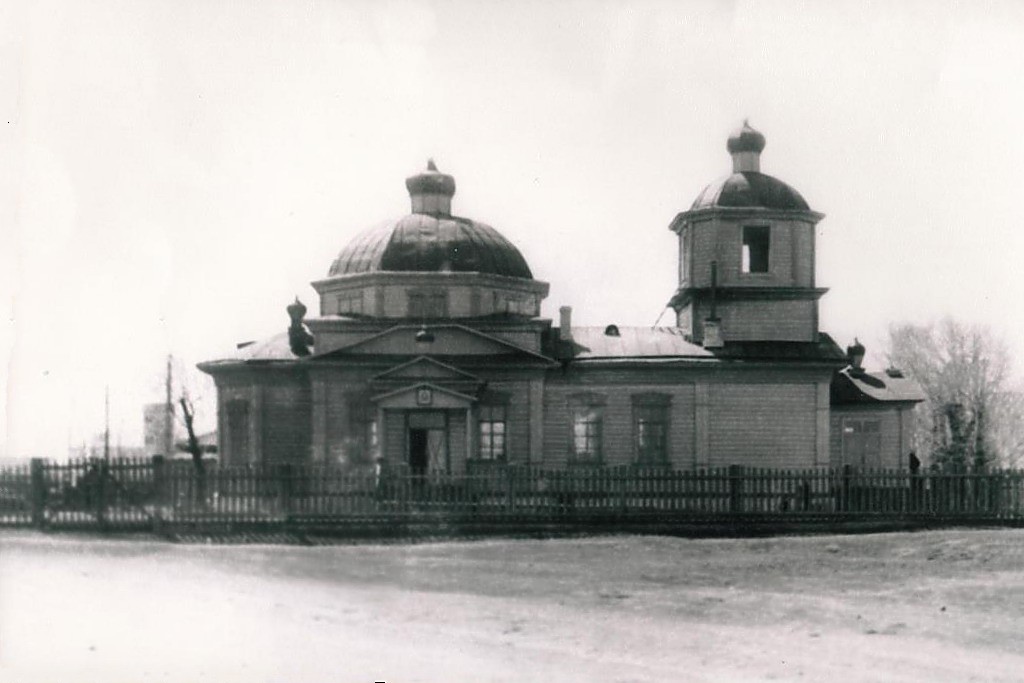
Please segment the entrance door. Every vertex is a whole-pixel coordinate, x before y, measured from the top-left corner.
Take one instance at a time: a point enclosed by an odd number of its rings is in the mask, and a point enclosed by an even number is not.
[[[448,435],[446,415],[440,411],[417,411],[409,414],[408,425],[408,460],[411,473],[417,475],[448,472]]]
[[[429,459],[428,448],[428,438],[429,430],[418,428],[409,428],[409,464],[411,473],[415,475],[422,475],[427,472]]]

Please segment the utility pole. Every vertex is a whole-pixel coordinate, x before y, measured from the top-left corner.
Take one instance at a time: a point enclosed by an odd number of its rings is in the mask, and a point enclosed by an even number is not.
[[[105,420],[104,443],[104,460],[109,462],[110,434],[110,406],[109,383],[105,388]]]
[[[173,428],[174,420],[174,409],[172,383],[172,355],[168,354],[167,358],[165,384],[165,410],[164,433],[164,457],[169,460],[173,457],[174,453]]]

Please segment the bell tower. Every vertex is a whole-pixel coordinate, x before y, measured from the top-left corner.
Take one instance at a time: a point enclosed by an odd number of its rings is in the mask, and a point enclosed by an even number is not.
[[[732,173],[704,188],[688,210],[679,213],[668,227],[678,235],[679,251],[678,287],[669,304],[677,314],[677,325],[685,330],[693,342],[716,349],[732,342],[818,342],[818,300],[827,290],[815,286],[815,226],[825,215],[812,210],[800,194],[784,182],[761,172],[760,156],[766,145],[765,137],[746,122],[728,138],[726,147],[732,158]]]

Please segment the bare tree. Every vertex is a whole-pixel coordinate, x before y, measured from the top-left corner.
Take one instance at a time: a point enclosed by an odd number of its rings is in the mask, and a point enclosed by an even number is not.
[[[925,325],[899,324],[889,328],[888,361],[920,383],[928,399],[918,409],[916,444],[918,451],[929,456],[933,467],[954,472],[1014,462],[1024,439],[1020,417],[1024,412],[1018,393],[1009,390],[1011,362],[1006,344],[985,327],[969,325],[947,318],[938,322]]]

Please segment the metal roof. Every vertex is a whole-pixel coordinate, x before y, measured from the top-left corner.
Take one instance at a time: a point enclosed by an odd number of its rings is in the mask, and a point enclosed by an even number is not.
[[[810,211],[809,205],[797,191],[782,181],[769,175],[752,171],[733,172],[705,187],[693,203],[690,210],[723,207],[739,208],[756,207],[771,209]]]
[[[574,357],[578,359],[634,357],[684,357],[713,358],[713,353],[697,344],[687,341],[681,328],[659,327],[618,327],[619,336],[606,335],[606,327],[572,327],[573,343],[577,347]]]
[[[418,272],[475,272],[530,279],[534,277],[520,251],[495,229],[487,224],[460,217],[442,216],[414,213],[378,224],[363,232],[344,248],[330,267],[329,276],[381,271]]]
[[[617,360],[683,358],[719,360],[775,361],[802,361],[841,364],[847,357],[830,336],[821,332],[818,342],[760,341],[728,342],[721,348],[708,349],[686,339],[685,329],[674,327],[616,327],[618,335],[607,335],[605,327],[572,327],[573,340],[571,351],[566,348],[561,357],[571,356],[573,360],[612,359]]]
[[[772,341],[728,342],[723,348],[708,349],[687,340],[683,329],[675,327],[636,327],[616,326],[619,335],[608,335],[606,327],[574,327],[572,345],[561,342],[551,352],[563,359],[576,361],[599,360],[627,360],[683,359],[770,361],[799,361],[841,363],[847,356],[827,334],[821,333],[818,342],[788,342]],[[264,340],[244,345],[232,354],[210,362],[210,364],[248,362],[292,361],[301,359],[290,348],[288,333],[284,332]],[[528,355],[547,360],[545,356],[521,349],[512,344],[463,326],[452,324],[433,325],[431,329],[454,328],[468,330],[479,336],[493,339],[502,345],[522,351]],[[887,396],[903,395],[912,387],[919,393],[914,381],[883,376],[887,385],[895,388]],[[412,331],[419,328],[414,325],[398,325],[352,345],[357,346],[377,337],[402,329]],[[916,392],[909,398],[876,398],[876,400],[921,400]],[[870,384],[876,380],[859,380],[870,389],[876,389]],[[346,347],[325,354],[344,353]]]
[[[837,404],[873,403],[880,402],[919,402],[925,400],[926,396],[916,381],[902,376],[894,376],[885,372],[855,372],[850,366],[834,374],[831,389],[831,403]]]
[[[210,364],[229,363],[252,361],[293,361],[301,358],[292,352],[288,332],[286,331],[263,340],[241,344],[233,353],[199,364],[202,366]]]

